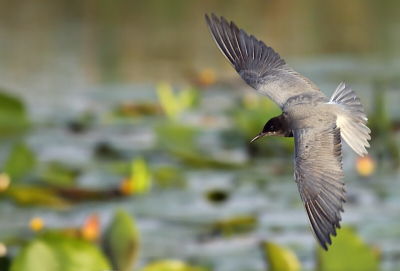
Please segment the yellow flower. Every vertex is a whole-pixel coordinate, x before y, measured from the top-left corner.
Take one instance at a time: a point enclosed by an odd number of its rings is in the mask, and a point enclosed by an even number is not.
[[[121,183],[119,188],[121,193],[126,196],[133,194],[134,190],[134,181],[130,178],[125,178]]]
[[[367,156],[357,158],[356,167],[357,171],[361,176],[366,177],[372,175],[375,170],[375,163],[371,156],[367,155]]]
[[[38,217],[31,219],[30,223],[29,224],[30,228],[35,232],[40,231],[44,226],[44,222],[42,218]]]
[[[208,68],[206,69],[205,69],[201,72],[199,77],[201,84],[207,86],[212,84],[215,83],[216,79],[216,74],[214,70],[215,69]]]
[[[96,214],[92,214],[85,220],[84,224],[81,229],[81,234],[82,236],[85,240],[94,241],[98,239],[100,234],[100,225],[99,216]]]
[[[10,182],[10,178],[8,174],[7,173],[3,173],[1,174],[0,175],[0,192],[5,191],[9,186]]]

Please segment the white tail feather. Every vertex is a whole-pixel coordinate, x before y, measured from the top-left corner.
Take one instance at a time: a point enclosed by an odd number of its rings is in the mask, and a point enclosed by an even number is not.
[[[338,114],[336,124],[341,129],[341,136],[354,151],[361,156],[368,153],[365,148],[370,146],[368,142],[371,138],[369,134],[372,131],[366,126],[367,120],[366,114],[360,102],[360,99],[356,97],[356,93],[352,90],[350,86],[346,86],[343,81],[338,87],[332,96],[329,102],[331,104],[335,104],[339,105],[341,109]]]

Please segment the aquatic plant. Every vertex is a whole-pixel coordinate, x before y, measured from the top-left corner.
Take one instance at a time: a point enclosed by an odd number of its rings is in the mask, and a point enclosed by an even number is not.
[[[157,87],[157,92],[160,104],[164,112],[170,120],[177,120],[178,116],[183,112],[188,109],[194,106],[198,97],[197,91],[193,87],[188,87],[175,94],[170,84],[164,83],[160,83]]]
[[[135,261],[136,261],[139,249],[139,233],[136,228],[136,226],[132,217],[122,209],[116,211],[114,218],[106,232],[104,236],[103,247],[107,254],[110,258],[114,268],[117,270],[124,271],[131,270]]]

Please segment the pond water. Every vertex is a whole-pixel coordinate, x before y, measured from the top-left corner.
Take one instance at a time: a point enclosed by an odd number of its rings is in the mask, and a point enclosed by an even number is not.
[[[90,188],[107,187],[118,182],[123,176],[109,172],[94,154],[95,145],[101,142],[107,142],[125,157],[144,156],[151,166],[169,165],[181,169],[186,180],[185,188],[155,189],[149,194],[116,201],[79,204],[65,211],[34,207],[28,208],[17,207],[7,202],[1,202],[0,235],[4,237],[26,228],[31,217],[43,217],[48,228],[55,227],[79,226],[88,214],[95,212],[100,214],[102,225],[107,225],[116,206],[122,206],[135,217],[140,230],[142,243],[139,266],[149,260],[159,258],[180,258],[200,264],[212,265],[217,270],[264,270],[265,265],[259,245],[262,240],[268,240],[291,247],[299,256],[305,268],[311,269],[315,264],[314,258],[316,246],[293,178],[291,156],[283,156],[276,158],[259,158],[242,168],[229,170],[225,169],[199,168],[184,165],[171,154],[158,147],[153,116],[122,121],[110,118],[109,114],[117,105],[126,100],[140,100],[155,101],[155,87],[150,85],[128,85],[122,86],[106,85],[93,88],[64,92],[19,92],[28,105],[34,124],[25,140],[37,154],[41,163],[55,160],[83,169],[78,181],[80,186]],[[342,225],[352,225],[368,243],[379,248],[382,254],[383,269],[390,270],[400,267],[400,191],[399,172],[385,170],[378,168],[373,177],[360,178],[355,170],[356,156],[346,144],[343,148],[345,181],[348,193]],[[227,149],[221,143],[221,131],[235,131],[234,123],[226,112],[235,105],[234,99],[251,91],[215,86],[202,93],[201,107],[186,114],[181,121],[201,128],[200,118],[211,115],[215,120],[211,128],[207,127],[199,140],[200,144],[212,146],[217,154],[242,163],[251,161],[251,157],[242,143]],[[337,82],[325,78],[337,78],[350,71],[334,68],[340,60],[330,61],[322,59],[309,62],[305,60],[295,60],[316,81],[327,94],[334,91]],[[249,232],[225,238],[212,232],[212,225],[216,221],[238,216],[249,216],[257,219],[256,227]],[[368,111],[372,111],[373,86],[364,80],[368,71],[355,60],[341,59],[345,67],[353,66],[351,82]],[[88,111],[93,112],[95,120],[89,130],[79,134],[71,133],[66,127],[67,123]],[[226,191],[230,195],[224,203],[214,204],[207,200],[206,193],[212,190]],[[396,104],[398,93],[390,89],[387,96],[388,109],[391,116],[399,116]],[[213,100],[222,105],[208,110]],[[278,174],[276,168],[289,168]],[[369,151],[374,157],[374,143]],[[370,64],[368,69],[376,71]],[[381,69],[378,62],[376,70]]]

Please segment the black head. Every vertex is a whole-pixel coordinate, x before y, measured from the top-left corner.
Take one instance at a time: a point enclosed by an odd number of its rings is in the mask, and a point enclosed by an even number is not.
[[[252,142],[262,137],[267,136],[271,136],[288,137],[293,136],[292,131],[288,129],[287,128],[287,124],[283,115],[281,115],[270,119],[265,125],[261,133],[254,137],[251,142]]]

